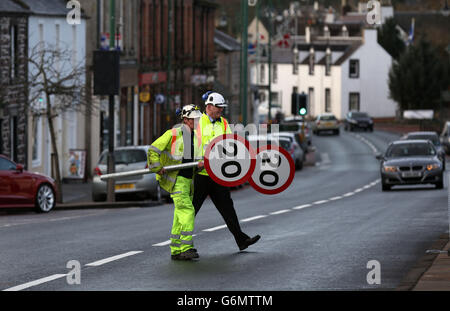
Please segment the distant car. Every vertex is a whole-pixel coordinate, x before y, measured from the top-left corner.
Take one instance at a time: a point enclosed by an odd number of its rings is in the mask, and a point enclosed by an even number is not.
[[[447,154],[450,154],[450,121],[447,121],[444,126],[443,130],[440,135],[440,141],[444,149]]]
[[[356,129],[363,129],[363,130],[372,132],[373,130],[373,121],[371,117],[366,113],[364,112],[350,111],[346,116],[344,123],[344,130],[354,131]]]
[[[280,136],[278,137],[274,137],[269,135],[265,136],[261,135],[249,135],[247,138],[250,144],[255,150],[260,147],[271,144],[272,145],[277,145],[288,151],[292,158],[295,164],[295,168],[299,170],[303,169],[303,161],[304,155],[303,151],[296,141],[289,138]]]
[[[310,124],[308,122],[291,118],[285,118],[280,124],[279,128],[280,132],[291,132],[296,133],[300,138],[296,141],[303,147],[301,148],[307,153],[307,146],[310,146],[312,143],[312,133]],[[302,140],[302,136],[305,138]]]
[[[426,132],[411,132],[406,134],[403,138],[403,139],[414,140],[421,139],[430,140],[433,144],[436,149],[438,155],[442,162],[443,166],[443,170],[445,170],[445,161],[446,163],[445,155],[445,151],[440,142],[438,134],[436,132],[428,131]]]
[[[161,189],[154,173],[148,173],[150,174],[131,176],[115,180],[115,195],[130,194],[136,194],[142,198],[150,198],[159,201],[163,197],[167,198],[169,195],[165,190]],[[115,173],[144,169],[148,167],[147,160],[147,152],[150,146],[128,146],[126,147],[118,147],[114,149],[115,165]],[[93,201],[105,201],[107,194],[107,181],[100,180],[100,176],[107,173],[107,159],[108,151],[106,150],[101,154],[97,165],[94,170],[94,176],[92,186],[92,197]]]
[[[56,201],[57,190],[54,180],[50,177],[40,174],[26,171],[22,165],[9,160],[6,156],[0,155],[0,208],[12,208],[14,207],[35,208],[37,212],[45,213],[50,211],[55,207]]]
[[[433,144],[428,140],[399,140],[390,143],[384,155],[379,154],[375,157],[381,161],[380,167],[382,190],[385,191],[390,190],[392,186],[397,185],[424,184],[435,184],[437,189],[443,189],[443,169],[441,161],[438,157],[437,152]]]
[[[326,114],[319,114],[313,124],[313,133],[317,135],[322,132],[327,131],[331,131],[335,134],[339,136],[340,130],[339,122],[334,115],[329,113],[324,113]]]

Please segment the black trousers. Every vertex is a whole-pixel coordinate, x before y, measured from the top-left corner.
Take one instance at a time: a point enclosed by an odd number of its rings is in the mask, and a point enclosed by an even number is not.
[[[195,214],[196,216],[208,194],[224,220],[229,230],[233,235],[238,246],[242,245],[245,240],[249,238],[241,229],[239,223],[234,207],[233,201],[231,197],[229,188],[218,184],[215,182],[208,176],[197,174],[194,180],[194,192],[193,203],[195,210]]]

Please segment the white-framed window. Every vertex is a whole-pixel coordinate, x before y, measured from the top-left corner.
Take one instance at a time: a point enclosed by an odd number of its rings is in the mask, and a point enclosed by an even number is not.
[[[262,64],[260,66],[260,78],[259,76],[260,83],[265,83],[265,66],[266,65]]]
[[[359,60],[355,59],[351,59],[349,63],[349,77],[352,78],[359,78],[360,71]]]
[[[32,131],[33,129],[32,138],[32,167],[37,167],[41,165],[42,143],[42,118],[40,117],[33,117],[32,122]]]
[[[351,92],[353,93],[349,93],[349,111],[360,111],[360,93],[356,92]]]
[[[331,112],[331,90],[328,88],[326,88],[325,91],[325,112]]]
[[[273,78],[272,82],[275,83],[279,82],[278,81],[278,68],[277,64],[273,64]]]

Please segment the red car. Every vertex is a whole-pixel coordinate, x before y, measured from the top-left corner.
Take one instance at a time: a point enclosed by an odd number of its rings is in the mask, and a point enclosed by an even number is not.
[[[25,207],[32,207],[36,208],[37,212],[48,212],[55,207],[56,200],[56,187],[53,179],[44,175],[42,175],[25,171],[23,165],[15,163],[4,156],[0,154],[0,208]]]

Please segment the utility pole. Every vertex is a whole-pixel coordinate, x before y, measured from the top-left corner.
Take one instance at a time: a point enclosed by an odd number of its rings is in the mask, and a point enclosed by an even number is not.
[[[171,97],[170,93],[171,91],[171,74],[171,54],[172,44],[171,44],[173,28],[172,21],[172,0],[168,0],[168,32],[167,39],[168,37],[167,50],[167,72],[166,95],[166,109],[167,115],[166,120],[168,123],[172,116],[171,113],[170,99]]]
[[[269,81],[268,108],[268,124],[271,124],[271,118],[272,98],[272,94],[271,90],[272,82],[272,48],[273,16],[272,17],[273,9],[273,5],[272,0],[269,0],[269,10],[270,14],[269,19],[269,29],[268,31],[269,35],[268,42],[268,73],[269,73],[268,77]]]
[[[114,145],[115,127],[115,108],[114,110],[115,102],[115,95],[109,95],[109,107],[108,130],[109,141],[108,146],[108,161],[107,170],[108,174],[115,173]],[[115,0],[110,0],[110,49],[115,47]],[[107,181],[107,202],[115,202],[115,183],[113,179]]]
[[[247,92],[248,88],[247,86],[248,82],[247,72],[248,64],[248,8],[247,0],[241,0],[242,27],[242,31],[241,54],[241,101],[243,110],[242,112],[243,120],[243,124],[247,126],[247,100],[248,96]]]

